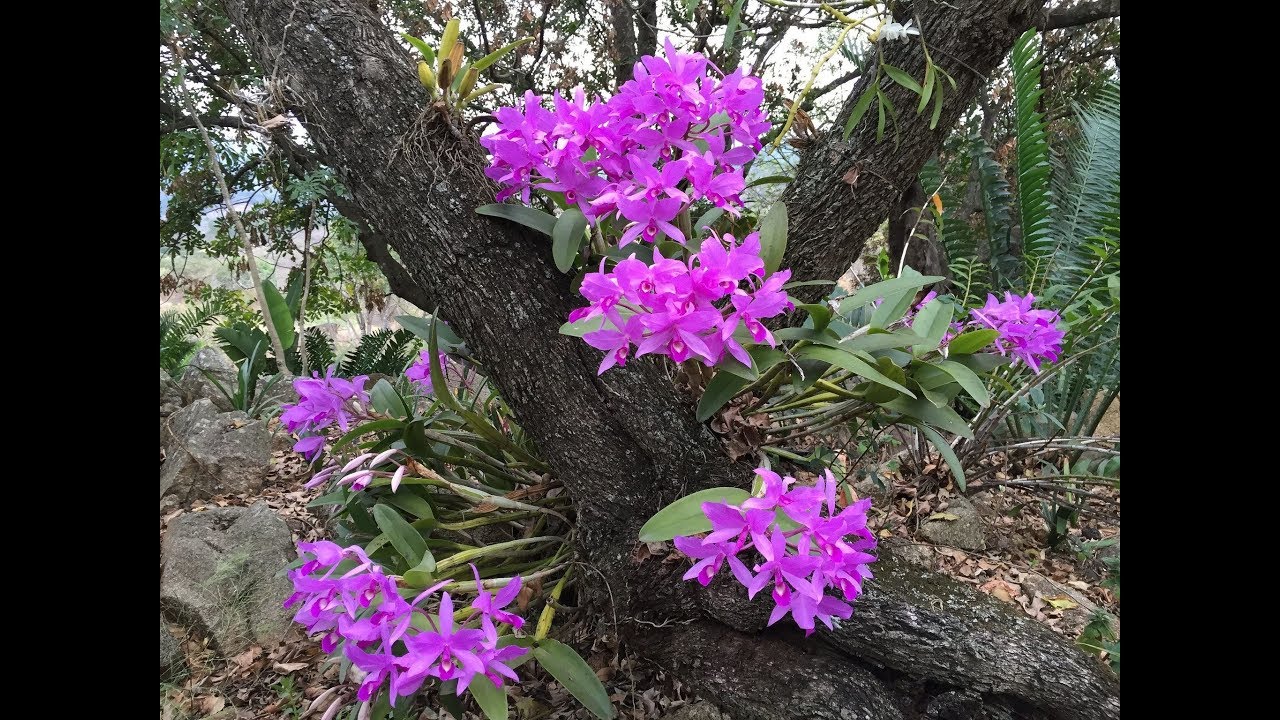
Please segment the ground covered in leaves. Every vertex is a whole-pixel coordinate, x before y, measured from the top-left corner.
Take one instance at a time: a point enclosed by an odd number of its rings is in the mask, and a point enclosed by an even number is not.
[[[939,458],[926,458],[920,472],[906,472],[886,453],[879,453],[874,472],[856,484],[856,493],[874,497],[870,525],[884,545],[896,546],[910,562],[947,574],[1021,610],[1073,642],[1094,615],[1106,612],[1119,633],[1120,598],[1104,584],[1109,574],[1099,551],[1082,552],[1119,536],[1119,490],[1090,488],[1096,496],[1081,499],[1090,510],[1057,551],[1045,549],[1047,526],[1041,514],[1040,496],[1005,481],[1035,478],[1035,468],[999,453],[983,461],[986,475],[970,482],[968,497],[985,522],[985,550],[965,549],[928,542],[920,530],[925,523],[958,522],[953,505],[965,502]],[[186,669],[161,684],[161,720],[196,718],[237,720],[321,718],[333,702],[352,702],[357,684],[352,677],[340,678],[339,669],[296,624],[275,647],[254,646],[233,657],[223,657],[211,650],[208,639],[171,625],[183,642]],[[604,683],[622,717],[637,720],[661,718],[692,701],[676,676],[624,653],[610,637],[575,637],[561,638],[579,648]],[[285,520],[296,542],[325,538],[324,519],[306,505],[323,491],[303,489],[307,468],[300,458],[277,443],[271,473],[261,492],[253,496],[225,496],[179,508],[160,518],[161,534],[169,522],[184,513],[264,501]],[[510,691],[517,720],[551,720],[592,717],[557,682],[525,665],[520,671],[525,681]],[[421,718],[449,718],[443,711],[426,711]],[[656,553],[673,552],[664,544],[647,549]]]

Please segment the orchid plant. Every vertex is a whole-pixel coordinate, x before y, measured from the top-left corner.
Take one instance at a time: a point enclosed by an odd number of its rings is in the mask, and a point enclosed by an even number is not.
[[[768,128],[761,81],[745,67],[725,73],[699,54],[682,52],[667,41],[664,57],[644,56],[630,79],[608,99],[526,93],[521,106],[496,109],[494,127],[479,140],[492,156],[486,174],[500,185],[495,203],[476,211],[524,224],[552,236],[551,254],[584,299],[560,329],[603,353],[597,373],[616,372],[631,359],[652,354],[701,379],[698,418],[764,416],[766,432],[729,438],[731,453],[760,455],[754,489],[710,488],[678,500],[649,520],[638,540],[668,542],[694,562],[684,577],[707,587],[725,566],[751,599],[769,589],[770,625],[789,617],[806,635],[850,617],[871,571],[877,541],[866,525],[870,500],[858,500],[830,467],[787,449],[798,439],[837,425],[876,419],[913,425],[935,444],[963,488],[964,474],[938,430],[967,435],[968,415],[990,402],[983,377],[1002,365],[1033,373],[1056,360],[1061,337],[1056,312],[1034,308],[1034,297],[990,297],[982,308],[965,309],[948,296],[917,294],[942,279],[904,268],[900,276],[823,303],[805,304],[790,296],[791,272],[784,267],[787,208],[779,202],[761,219],[744,203],[745,174]],[[547,636],[572,566],[571,502],[457,338],[438,319],[402,318],[400,322],[427,342],[418,359],[395,381],[320,375],[295,380],[299,401],[283,408],[281,419],[317,472],[307,485],[329,490],[311,504],[335,508],[335,542],[301,543],[288,605],[326,652],[341,653],[361,682],[355,698],[366,707],[402,707],[432,682],[442,703],[461,718],[460,697],[472,696],[488,718],[506,717],[505,689],[521,663],[533,658],[598,717],[612,718],[615,710],[593,672],[575,652]],[[771,457],[816,471],[812,485],[772,470]],[[539,601],[543,607],[534,634],[526,636],[526,612]],[[482,528],[501,535],[482,542],[469,533]],[[534,201],[559,208],[556,216],[531,207]],[[556,583],[546,598],[534,592],[544,581]]]

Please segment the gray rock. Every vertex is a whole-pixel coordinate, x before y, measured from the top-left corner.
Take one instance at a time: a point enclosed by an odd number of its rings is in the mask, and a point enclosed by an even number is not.
[[[956,520],[933,519],[922,524],[920,531],[924,538],[935,544],[959,548],[965,550],[980,551],[986,549],[984,523],[975,506],[968,500],[960,495],[950,499],[948,507],[940,512],[958,516]]]
[[[909,564],[928,570],[932,570],[934,562],[934,553],[932,549],[921,544],[905,542],[892,542],[886,546],[891,554]]]
[[[200,399],[168,418],[166,456],[160,472],[160,499],[173,495],[179,503],[212,497],[216,495],[252,492],[261,488],[270,467],[270,436],[263,422],[249,419],[242,411],[220,413],[209,399]]]
[[[164,418],[181,408],[184,404],[182,392],[179,386],[165,370],[160,369],[160,417]]]
[[[235,394],[238,368],[220,348],[211,346],[199,350],[192,358],[182,376],[180,384],[185,400],[189,403],[202,398],[212,400],[220,410],[229,411],[233,409],[230,401],[202,371],[206,371],[225,387],[228,393]]]
[[[854,489],[859,499],[868,497],[872,498],[873,507],[880,508],[886,508],[889,504],[895,491],[891,485],[882,490],[871,478],[865,478],[854,484]]]
[[[235,654],[252,644],[271,645],[283,638],[290,624],[291,612],[281,606],[292,591],[291,584],[281,573],[293,554],[291,536],[286,524],[263,502],[249,508],[231,507],[181,515],[169,525],[162,543],[160,595],[162,614],[174,621],[208,634],[215,649],[225,655]]]
[[[162,614],[160,620],[160,674],[162,678],[171,675],[178,670],[183,663],[184,659],[179,642],[169,630]]]
[[[729,720],[728,716],[722,714],[717,707],[705,701],[699,701],[683,705],[675,710],[664,715],[665,720]]]
[[[266,387],[271,380],[271,376],[260,376],[255,387],[255,402],[262,402],[266,408],[277,408],[286,403],[297,403],[299,399],[298,393],[293,388],[292,377],[281,376],[268,391]]]

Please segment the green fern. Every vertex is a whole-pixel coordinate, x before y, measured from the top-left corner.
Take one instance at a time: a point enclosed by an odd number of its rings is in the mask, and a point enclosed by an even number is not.
[[[1053,167],[1050,159],[1045,120],[1038,107],[1043,92],[1040,81],[1043,65],[1038,34],[1034,28],[1022,35],[1014,45],[1012,57],[1015,91],[1015,115],[1017,139],[1018,192],[1021,218],[1023,257],[1027,280],[1026,287],[1030,293],[1045,284],[1045,269],[1051,260],[1055,245],[1053,230],[1054,199],[1050,180]]]
[[[216,303],[204,302],[185,311],[170,310],[160,313],[160,367],[172,376],[179,374],[198,348],[198,342],[192,338],[199,330],[215,320],[221,313],[221,309]]]
[[[416,336],[408,330],[379,329],[362,336],[359,345],[345,357],[339,368],[339,375],[346,377],[365,374],[378,373],[389,375],[397,375],[404,371],[417,349],[419,342]]]
[[[304,335],[308,357],[309,371],[324,370],[337,362],[337,353],[332,341],[317,327],[313,326],[306,328]],[[301,365],[301,360],[299,356],[297,364]]]
[[[1105,289],[1106,268],[1094,271],[1099,261],[1118,269],[1118,203],[1120,188],[1120,101],[1118,84],[1107,84],[1088,108],[1074,106],[1078,124],[1078,135],[1065,151],[1054,158],[1054,191],[1061,204],[1054,216],[1053,230],[1056,238],[1049,275],[1052,284],[1077,288],[1089,278],[1092,290]],[[1115,238],[1108,239],[1106,227],[1115,227]],[[1114,262],[1106,257],[1111,250],[1116,251]]]

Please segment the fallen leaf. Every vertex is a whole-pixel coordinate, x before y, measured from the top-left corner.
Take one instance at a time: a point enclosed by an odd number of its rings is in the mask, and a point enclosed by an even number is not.
[[[1078,604],[1065,595],[1061,595],[1045,599],[1056,609],[1073,609],[1078,607]]]
[[[303,662],[296,662],[292,663],[275,663],[272,668],[279,673],[288,674],[305,668],[309,666],[309,663]]]
[[[1014,602],[1013,598],[1020,593],[1020,588],[1006,581],[998,579],[993,579],[979,586],[979,590],[989,594],[1004,602]]]
[[[937,520],[950,521],[956,521],[960,519],[959,516],[951,513],[940,512],[933,514],[926,519],[926,522]]]
[[[237,666],[242,669],[248,668],[253,662],[262,652],[262,647],[254,645],[249,648],[240,654],[233,657],[232,662]]]
[[[204,696],[200,701],[201,712],[208,716],[219,712],[225,707],[226,703],[225,699],[220,696]]]

